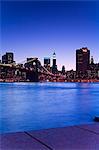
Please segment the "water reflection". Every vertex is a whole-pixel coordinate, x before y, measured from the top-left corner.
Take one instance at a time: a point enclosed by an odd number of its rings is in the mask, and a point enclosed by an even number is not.
[[[0,83],[0,105],[1,103],[0,110],[0,122],[2,123],[0,128],[0,132],[11,132],[28,130],[32,130],[48,128],[61,127],[71,125],[90,123],[94,122],[93,121],[91,116],[93,116],[97,114],[99,114],[99,84],[81,83],[10,83]]]

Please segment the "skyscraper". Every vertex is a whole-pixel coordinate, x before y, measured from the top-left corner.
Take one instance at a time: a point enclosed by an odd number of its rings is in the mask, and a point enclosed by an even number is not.
[[[44,67],[48,70],[50,71],[51,67],[50,69],[50,58],[49,57],[45,57],[44,60]]]
[[[92,55],[91,58],[91,62],[89,63],[94,64],[94,60]]]
[[[56,55],[54,51],[53,56],[53,62],[52,69],[52,73],[55,73],[53,74],[57,73],[57,69],[56,60]]]
[[[14,54],[11,52],[7,52],[6,54],[2,56],[2,63],[9,64],[13,63],[14,61]]]
[[[84,73],[88,70],[90,62],[90,49],[89,51],[87,47],[82,47],[84,48],[78,49],[76,51],[76,71],[79,73]]]
[[[50,58],[49,57],[45,57],[44,60],[44,67],[48,67],[49,66],[50,68]]]
[[[56,66],[56,55],[54,51],[53,56],[53,66]]]

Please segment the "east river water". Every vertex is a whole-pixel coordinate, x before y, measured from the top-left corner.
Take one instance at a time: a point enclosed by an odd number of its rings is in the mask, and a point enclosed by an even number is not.
[[[97,115],[99,116],[99,83],[0,83],[0,133],[15,132],[23,131],[36,130],[51,128],[70,126],[75,125],[84,124],[88,124],[93,123],[93,117]]]

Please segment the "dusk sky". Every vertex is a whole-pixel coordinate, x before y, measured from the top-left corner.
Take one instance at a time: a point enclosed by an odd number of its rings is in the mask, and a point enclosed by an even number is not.
[[[20,62],[24,61],[28,57],[38,57],[41,61],[43,65],[43,57],[52,57],[53,52],[56,51],[58,69],[60,69],[62,65],[65,65],[66,70],[75,69],[75,55],[76,49],[83,47],[88,47],[91,51],[91,55],[93,55],[95,62],[99,62],[99,2],[97,1],[40,1],[15,1],[17,2],[11,1],[2,1],[1,10],[1,33],[0,55],[3,55],[6,51],[14,52],[16,62]]]

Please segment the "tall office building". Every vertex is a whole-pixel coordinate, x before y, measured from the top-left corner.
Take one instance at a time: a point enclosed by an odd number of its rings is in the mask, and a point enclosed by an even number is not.
[[[6,54],[2,56],[2,63],[9,64],[13,63],[14,61],[14,54],[11,52],[7,52]]]
[[[50,66],[50,58],[49,57],[45,57],[44,60],[44,67],[48,70],[50,71],[51,67]]]
[[[65,66],[63,64],[62,68],[62,72],[61,70],[62,74],[65,74]]]
[[[56,66],[56,53],[54,51],[53,56],[53,66]]]
[[[27,61],[24,65],[25,67],[32,68],[35,66],[38,59],[39,58],[33,57],[29,57],[31,58],[27,58]]]
[[[7,64],[6,54],[2,56],[2,62],[3,64]]]
[[[91,62],[89,63],[94,64],[94,60],[92,55],[91,58]]]
[[[48,57],[49,58],[45,57],[44,60],[44,67],[50,67],[50,58]]]
[[[57,73],[57,69],[56,60],[56,55],[54,51],[53,56],[53,62],[52,69],[52,73],[55,73],[53,74]]]
[[[88,70],[90,62],[90,49],[89,51],[87,47],[83,47],[83,48],[76,50],[76,70],[79,74],[80,72],[84,73]]]

